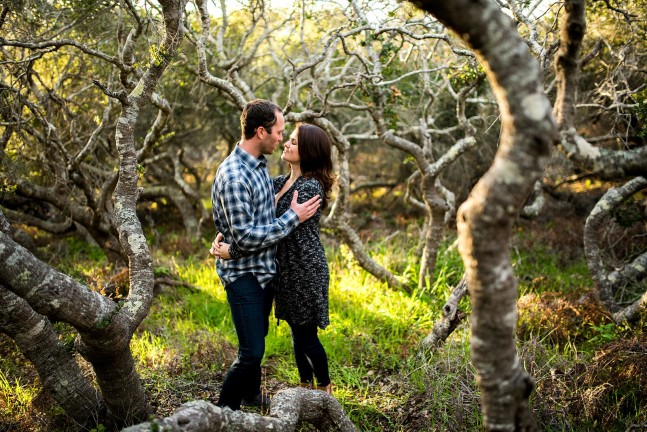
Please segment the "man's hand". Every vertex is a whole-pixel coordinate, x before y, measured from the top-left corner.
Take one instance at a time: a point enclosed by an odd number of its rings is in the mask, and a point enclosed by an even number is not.
[[[218,234],[211,244],[211,249],[209,249],[209,253],[215,258],[219,258],[218,255],[218,246],[224,237],[221,233],[218,233]]]
[[[231,257],[229,253],[230,244],[223,242],[224,238],[223,233],[218,233],[212,244],[210,251],[210,254],[216,258],[226,259],[230,259]]]
[[[300,223],[304,222],[315,214],[321,204],[321,197],[317,195],[313,197],[304,203],[298,204],[297,200],[298,196],[298,191],[295,191],[292,199],[290,207],[297,215],[299,219]]]

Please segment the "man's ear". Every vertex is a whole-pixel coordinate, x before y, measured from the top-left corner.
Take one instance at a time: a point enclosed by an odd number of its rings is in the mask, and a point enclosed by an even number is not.
[[[256,129],[256,136],[260,139],[264,139],[264,138],[267,133],[266,129],[264,127],[260,126]]]

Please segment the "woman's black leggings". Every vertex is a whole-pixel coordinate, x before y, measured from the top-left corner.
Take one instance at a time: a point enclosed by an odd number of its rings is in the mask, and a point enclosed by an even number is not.
[[[317,386],[326,387],[330,382],[328,364],[326,352],[319,339],[317,334],[318,328],[316,324],[309,324],[301,325],[289,324],[291,329],[294,354],[301,382],[304,383],[313,383],[313,377],[316,378]]]

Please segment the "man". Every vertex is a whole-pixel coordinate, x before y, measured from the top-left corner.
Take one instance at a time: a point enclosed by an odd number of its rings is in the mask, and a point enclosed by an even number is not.
[[[265,340],[269,326],[269,315],[274,294],[273,281],[277,272],[275,257],[276,243],[287,235],[300,223],[311,217],[321,204],[319,195],[301,204],[297,203],[298,191],[294,194],[289,211],[276,219],[273,186],[266,167],[267,160],[265,156],[273,153],[282,139],[285,123],[282,111],[276,104],[265,100],[252,100],[245,106],[241,115],[242,138],[234,150],[219,167],[212,188],[212,206],[214,221],[217,229],[227,243],[236,243],[241,249],[255,252],[247,256],[234,260],[217,260],[216,268],[226,291],[239,344],[238,356],[228,371],[224,381],[217,405],[238,410],[243,399],[249,404],[260,404],[262,397],[260,390],[261,378],[261,362],[264,354]]]

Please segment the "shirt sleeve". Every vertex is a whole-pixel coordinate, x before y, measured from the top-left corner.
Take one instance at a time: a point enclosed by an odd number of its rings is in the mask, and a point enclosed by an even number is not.
[[[237,244],[242,250],[255,251],[275,244],[290,233],[299,223],[298,215],[291,209],[278,218],[274,218],[271,224],[263,225],[255,225],[252,194],[248,184],[233,180],[222,183],[220,194],[220,204],[230,229],[233,240],[232,244]]]

